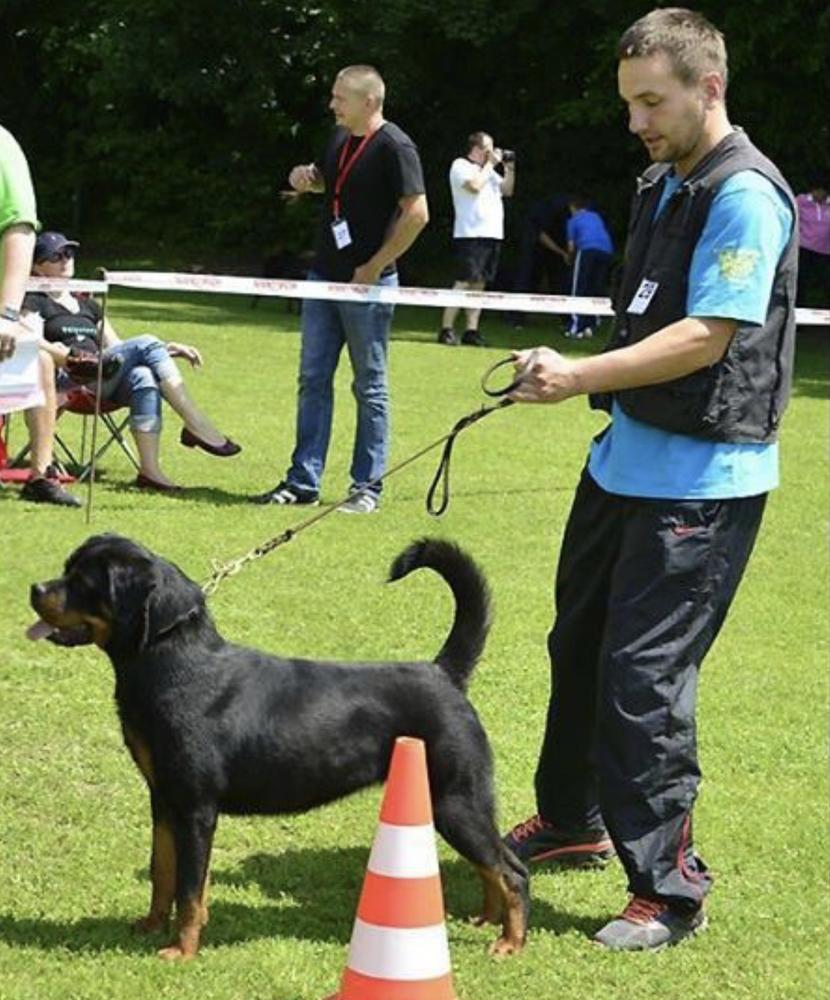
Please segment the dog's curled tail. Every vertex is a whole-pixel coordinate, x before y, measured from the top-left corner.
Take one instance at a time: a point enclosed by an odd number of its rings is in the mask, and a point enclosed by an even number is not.
[[[490,600],[489,591],[483,574],[471,557],[456,545],[446,540],[425,538],[412,543],[394,560],[389,573],[389,582],[403,578],[416,569],[427,567],[432,569],[445,579],[453,593],[456,605],[454,622],[445,642],[434,661],[445,670],[455,685],[463,691],[483,650],[490,623]]]

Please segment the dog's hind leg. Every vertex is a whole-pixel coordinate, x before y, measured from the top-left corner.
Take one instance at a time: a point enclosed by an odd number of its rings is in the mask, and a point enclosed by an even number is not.
[[[217,815],[215,808],[211,806],[177,818],[174,828],[175,834],[177,865],[176,876],[176,940],[168,947],[159,952],[160,957],[170,960],[194,958],[198,950],[202,926],[207,921],[206,900],[209,862]]]
[[[176,877],[176,851],[173,831],[168,820],[160,814],[157,804],[153,800],[153,819],[152,850],[150,866],[152,886],[150,908],[147,916],[135,922],[132,928],[138,933],[150,933],[164,928],[168,921],[175,897]]]
[[[501,935],[490,948],[490,953],[501,957],[521,951],[525,941],[529,912],[529,882],[527,872],[518,860],[508,852],[501,841],[491,812],[473,806],[468,797],[445,796],[433,803],[436,829],[451,846],[474,865],[482,878],[484,886],[484,906],[479,922],[501,923]]]

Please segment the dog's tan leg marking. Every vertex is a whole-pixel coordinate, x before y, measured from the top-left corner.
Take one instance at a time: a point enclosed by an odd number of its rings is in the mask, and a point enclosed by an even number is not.
[[[141,737],[129,728],[124,727],[124,736],[126,744],[134,761],[144,777],[150,790],[154,787],[154,772],[152,758],[149,747]]]
[[[489,917],[493,914],[498,914],[494,922],[501,922],[502,934],[489,948],[489,953],[497,958],[519,953],[524,946],[526,934],[525,912],[520,894],[509,886],[503,874],[494,869],[480,868],[479,871],[485,883],[485,911],[484,916]]]
[[[211,846],[209,841],[206,852],[200,883],[194,896],[188,899],[182,904],[177,904],[176,942],[158,952],[159,956],[166,960],[189,960],[195,957],[199,948],[202,927],[207,923],[208,917],[207,903]]]
[[[135,922],[134,930],[139,933],[147,933],[156,931],[166,926],[171,912],[175,895],[176,873],[176,856],[175,843],[172,831],[167,823],[162,821],[154,824],[151,863],[152,892],[149,912],[147,916]]]
[[[200,902],[201,906],[201,923],[202,927],[207,925],[209,918],[208,901],[210,878],[209,870],[205,876]]]
[[[185,961],[193,959],[196,955],[198,950],[202,923],[202,907],[201,898],[187,900],[185,904],[177,909],[177,942],[159,951],[159,957],[166,960],[178,960]]]
[[[138,933],[149,933],[159,930],[167,924],[175,895],[176,863],[175,843],[172,831],[165,821],[157,821],[153,826],[151,861],[151,875],[152,887],[150,907],[147,916],[134,922],[133,929]],[[125,741],[132,757],[150,789],[154,786],[155,778],[152,757],[148,745],[133,731],[125,726],[124,731]]]
[[[472,923],[476,926],[481,926],[486,923],[495,924],[502,923],[503,895],[498,883],[499,877],[498,872],[479,866],[475,866],[482,880],[484,896],[482,911],[478,916],[472,918]]]

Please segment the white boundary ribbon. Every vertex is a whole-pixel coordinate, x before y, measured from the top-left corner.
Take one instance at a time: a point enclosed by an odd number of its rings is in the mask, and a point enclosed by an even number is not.
[[[394,287],[336,282],[256,278],[209,274],[169,273],[134,271],[108,271],[105,276],[111,285],[159,290],[207,291],[222,293],[359,302],[376,302],[437,307],[451,306],[533,312],[571,313],[577,311],[593,315],[613,315],[609,299],[552,295],[471,291],[414,287]]]
[[[30,292],[48,292],[68,290],[72,292],[100,294],[108,293],[110,283],[102,280],[65,279],[40,277],[29,277],[25,289]]]
[[[105,293],[112,286],[164,291],[206,292],[301,299],[310,298],[334,301],[372,302],[433,307],[453,307],[550,314],[580,314],[602,316],[615,315],[608,297],[584,297],[527,293],[490,292],[416,287],[394,287],[336,282],[295,280],[177,272],[127,271],[106,271],[104,280],[97,281],[36,278],[29,279],[27,289],[31,291],[56,291],[66,289],[75,292]],[[796,308],[797,325],[830,326],[830,309]]]

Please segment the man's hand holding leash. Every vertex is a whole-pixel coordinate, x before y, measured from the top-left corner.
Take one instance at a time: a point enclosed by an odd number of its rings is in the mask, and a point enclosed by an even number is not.
[[[553,403],[560,402],[583,391],[578,376],[579,362],[571,361],[553,349],[546,347],[541,347],[513,353],[513,363],[518,377],[518,385],[508,393],[508,398],[517,402],[542,403]]]

